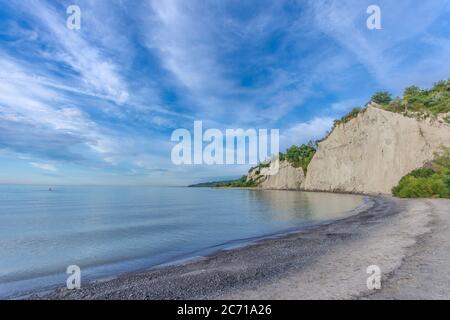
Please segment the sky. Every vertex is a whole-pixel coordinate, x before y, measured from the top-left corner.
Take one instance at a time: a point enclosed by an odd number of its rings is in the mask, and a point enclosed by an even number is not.
[[[244,0],[72,0],[68,1],[22,0],[0,0],[0,184],[89,185],[158,185],[171,186],[238,177],[246,172],[249,165],[173,165],[170,152],[176,143],[170,140],[172,132],[181,127],[192,131],[194,120],[203,121],[204,128],[280,129],[281,149],[323,137],[337,119],[356,106],[364,106],[376,90],[387,90],[398,96],[409,84],[427,87],[450,76],[450,2],[446,0],[415,1],[347,0],[334,1],[308,0],[288,1]],[[366,25],[368,5],[377,4],[381,10],[381,30],[369,30]],[[81,10],[81,29],[73,31],[66,26],[67,8],[76,4]]]

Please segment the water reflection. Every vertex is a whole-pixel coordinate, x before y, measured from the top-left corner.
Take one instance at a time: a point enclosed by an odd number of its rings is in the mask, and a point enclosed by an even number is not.
[[[95,277],[117,273],[168,262],[224,245],[261,237],[301,227],[306,223],[343,217],[352,209],[362,203],[362,196],[307,192],[196,188],[94,187],[59,187],[50,192],[43,187],[9,186],[0,186],[0,297],[6,292],[11,292],[31,286],[49,285],[48,277],[57,276],[64,280],[66,267],[75,263],[81,267],[85,275]],[[41,276],[46,279],[37,281]]]
[[[264,211],[264,213],[270,214],[270,217],[275,220],[288,220],[295,219],[318,220],[324,220],[340,218],[349,214],[352,209],[362,203],[364,197],[357,195],[346,195],[329,193],[313,192],[288,191],[276,190],[250,190],[249,195],[255,200],[264,202],[270,206],[271,210]]]

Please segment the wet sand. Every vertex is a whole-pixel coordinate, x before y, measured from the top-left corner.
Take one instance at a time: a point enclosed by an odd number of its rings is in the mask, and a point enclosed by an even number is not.
[[[172,266],[123,275],[111,280],[84,284],[80,290],[72,291],[63,288],[29,297],[33,299],[319,299],[358,299],[437,298],[450,299],[450,201],[429,199],[419,200],[401,200],[388,197],[373,197],[369,207],[356,215],[330,223],[320,225],[279,237],[259,241],[243,248],[219,252],[205,259],[177,266]],[[366,282],[368,275],[365,270],[371,265],[378,265],[382,273],[382,289],[373,291],[367,288]]]

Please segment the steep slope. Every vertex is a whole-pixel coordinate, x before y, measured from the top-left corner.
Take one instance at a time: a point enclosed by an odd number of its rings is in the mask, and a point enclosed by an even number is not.
[[[428,119],[419,120],[380,109],[375,104],[371,104],[355,118],[345,123],[338,124],[327,138],[319,144],[319,148],[308,167],[308,173],[301,189],[309,190],[332,191],[366,193],[370,194],[377,193],[390,194],[392,187],[396,185],[403,176],[415,169],[422,166],[433,158],[434,152],[438,150],[441,145],[450,146],[450,126],[443,121],[432,120]]]
[[[263,168],[256,167],[250,171],[247,177],[247,181],[255,181],[259,183],[259,187],[265,189],[295,190],[299,190],[304,180],[305,176],[302,168],[296,168],[291,165],[288,161],[279,161],[278,173],[274,174],[270,174],[276,172],[276,165],[274,161],[272,161],[269,167]]]

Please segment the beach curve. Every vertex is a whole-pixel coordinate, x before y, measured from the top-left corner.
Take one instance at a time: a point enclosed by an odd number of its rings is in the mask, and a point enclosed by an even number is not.
[[[265,239],[245,247],[217,253],[205,259],[176,266],[172,266],[127,274],[105,282],[93,282],[83,286],[81,290],[58,289],[49,293],[31,295],[31,299],[250,299],[325,299],[396,298],[404,295],[401,275],[411,258],[437,243],[426,243],[424,239],[434,231],[439,232],[441,241],[449,234],[450,218],[444,213],[449,211],[450,202],[446,200],[424,199],[404,200],[381,196],[372,198],[373,206],[353,216],[272,239]],[[369,275],[365,272],[370,264],[379,266],[382,273],[382,291],[370,291],[365,284]],[[450,259],[440,258],[441,275],[450,270]],[[449,286],[441,287],[438,296],[450,298]],[[410,294],[410,298],[426,295],[425,289],[416,289],[423,291]],[[416,267],[415,273],[424,271]],[[434,268],[431,263],[427,271]]]

